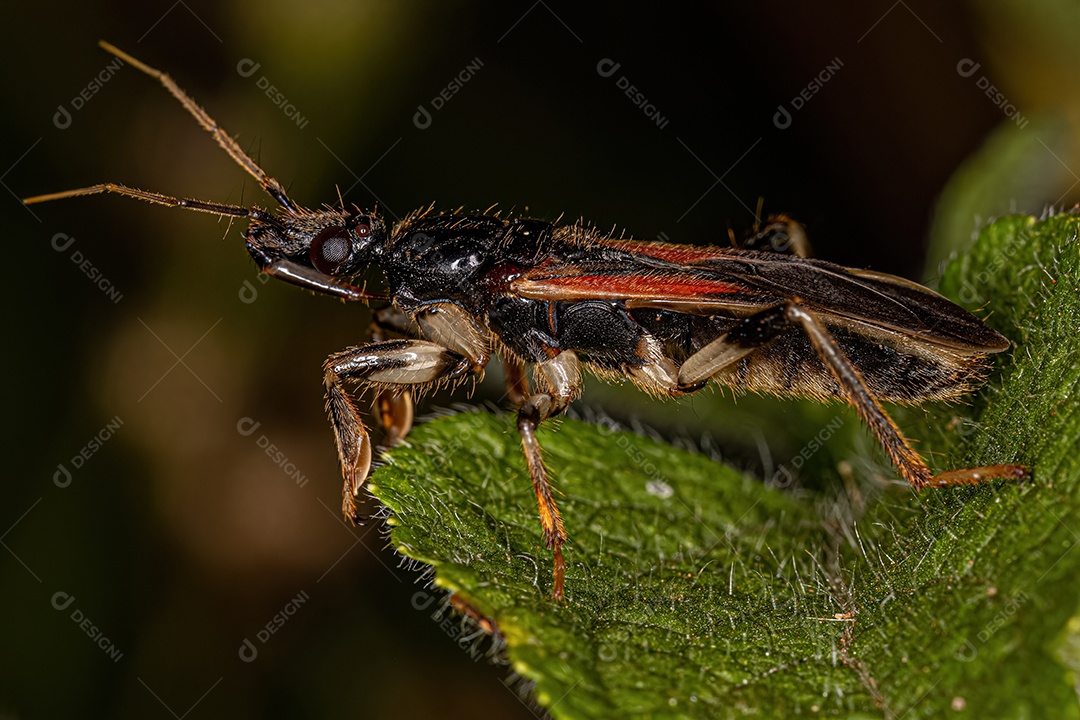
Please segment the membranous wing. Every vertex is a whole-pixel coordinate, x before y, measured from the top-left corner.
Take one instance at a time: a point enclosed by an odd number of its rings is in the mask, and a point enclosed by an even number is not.
[[[830,322],[873,334],[877,331],[900,334],[962,354],[996,352],[1008,348],[1008,341],[968,312],[937,293],[905,279],[873,271],[853,270],[828,262],[775,253],[721,248],[706,248],[628,241],[620,241],[572,256],[548,261],[519,275],[511,282],[512,291],[526,298],[558,302],[602,299],[624,302],[627,308],[653,308],[688,314],[744,316],[797,299]]]

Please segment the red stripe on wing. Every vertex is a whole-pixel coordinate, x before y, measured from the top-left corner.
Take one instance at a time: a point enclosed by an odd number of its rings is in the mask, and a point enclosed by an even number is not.
[[[643,275],[593,274],[555,275],[543,274],[534,277],[527,273],[514,279],[511,283],[512,291],[526,298],[551,301],[567,301],[597,299],[604,300],[643,300],[650,301],[722,298],[734,295],[760,295],[760,293],[743,285],[689,275]]]

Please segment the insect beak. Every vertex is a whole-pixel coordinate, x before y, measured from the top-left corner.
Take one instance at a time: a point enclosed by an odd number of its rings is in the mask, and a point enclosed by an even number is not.
[[[389,301],[389,296],[372,293],[339,279],[324,274],[314,269],[284,258],[274,259],[262,268],[267,274],[313,291],[337,296],[347,300],[366,301]]]

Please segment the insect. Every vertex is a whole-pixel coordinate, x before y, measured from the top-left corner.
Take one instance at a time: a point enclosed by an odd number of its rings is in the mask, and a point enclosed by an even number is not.
[[[343,513],[356,522],[356,499],[369,474],[373,444],[347,383],[374,391],[374,415],[391,444],[404,437],[412,425],[412,394],[435,385],[478,377],[493,356],[502,359],[545,541],[553,556],[552,596],[563,599],[566,533],[536,436],[537,426],[564,411],[581,393],[583,369],[606,379],[627,379],[650,394],[669,398],[699,391],[712,380],[735,389],[849,402],[913,488],[979,483],[989,478],[1023,478],[1023,466],[1003,464],[933,474],[883,409],[881,401],[904,403],[954,399],[972,389],[987,374],[989,355],[1006,350],[1010,342],[971,314],[915,282],[872,271],[851,269],[802,256],[805,236],[799,223],[775,215],[740,248],[690,246],[610,237],[580,224],[564,226],[527,218],[418,211],[394,223],[355,206],[312,210],[298,206],[170,77],[102,41],[102,47],[160,82],[279,206],[277,211],[169,196],[111,183],[28,198],[26,204],[110,192],[163,205],[247,220],[246,248],[262,272],[312,291],[374,305],[371,342],[332,354],[323,365],[326,405],[343,474]],[[381,270],[388,291],[377,294],[353,283],[369,266]],[[778,242],[791,246],[791,253],[752,249]]]

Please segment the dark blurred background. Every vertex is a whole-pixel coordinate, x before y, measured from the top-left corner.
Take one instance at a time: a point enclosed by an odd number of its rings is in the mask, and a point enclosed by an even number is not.
[[[549,2],[165,2],[26,3],[1,49],[4,143],[1,203],[6,238],[5,475],[0,516],[0,715],[14,717],[530,716],[505,668],[463,651],[437,617],[416,571],[400,567],[377,522],[352,531],[339,521],[339,470],[322,406],[321,362],[328,354],[364,339],[367,310],[258,279],[235,224],[110,196],[23,207],[16,197],[109,181],[210,200],[267,205],[267,199],[154,80],[112,62],[96,43],[104,38],[171,75],[307,207],[345,200],[398,217],[423,205],[481,210],[494,205],[543,218],[585,219],[645,239],[721,244],[751,228],[757,203],[805,222],[818,257],[920,279],[991,215],[1073,202],[1076,11],[1054,3],[793,3],[581,4]],[[776,454],[799,449],[783,404],[717,398],[665,405],[669,414],[647,416],[662,432],[715,433],[720,449],[753,472],[763,437]],[[590,384],[589,403],[630,422],[643,413],[637,393]],[[933,213],[946,186],[955,198],[951,212]],[[501,396],[491,379],[471,401]]]

